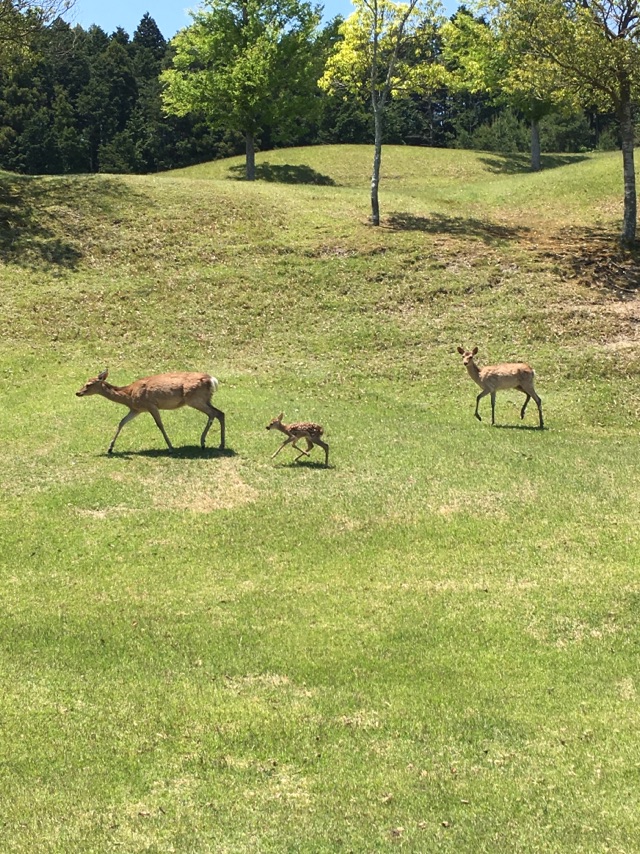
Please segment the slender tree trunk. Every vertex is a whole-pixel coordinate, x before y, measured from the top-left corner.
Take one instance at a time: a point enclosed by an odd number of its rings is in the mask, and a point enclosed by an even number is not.
[[[536,119],[531,119],[531,171],[540,171],[541,167],[540,129],[539,121]]]
[[[246,164],[245,168],[246,176],[246,180],[251,181],[255,181],[255,141],[253,133],[247,131],[245,134]],[[242,23],[243,27],[247,27],[249,22],[249,15],[247,3],[243,2],[241,7],[242,11]]]
[[[371,221],[372,225],[379,226],[380,222],[380,216],[378,192],[380,177],[380,172],[382,148],[382,111],[380,105],[374,103],[374,126],[375,130],[374,141],[374,155],[372,176],[371,183],[371,209],[372,207]]]
[[[634,157],[634,131],[633,114],[630,90],[630,86],[627,82],[621,87],[622,93],[620,108],[620,114],[624,185],[624,214],[621,241],[626,244],[634,244],[636,237],[637,211],[637,202]]]
[[[248,131],[245,135],[246,149],[246,179],[249,181],[255,181],[255,144],[254,135]]]

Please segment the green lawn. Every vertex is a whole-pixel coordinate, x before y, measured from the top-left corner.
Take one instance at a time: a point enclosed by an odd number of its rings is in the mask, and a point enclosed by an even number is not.
[[[0,850],[10,852],[466,852],[636,852],[640,835],[639,682],[640,348],[637,258],[615,249],[623,198],[618,154],[548,158],[546,171],[532,176],[518,157],[389,146],[383,150],[382,228],[367,225],[371,148],[347,146],[271,151],[258,156],[259,183],[244,183],[241,158],[149,177],[20,178],[0,172],[0,602]],[[227,450],[219,452],[216,422],[204,453],[197,447],[205,416],[188,409],[163,416],[176,453],[171,456],[149,415],[126,425],[111,456],[105,451],[125,410],[99,397],[77,399],[74,392],[106,366],[115,384],[165,370],[209,370],[221,383],[213,402],[227,414]],[[455,347],[479,344],[479,363],[524,359],[534,365],[546,423],[540,432],[534,405],[520,423],[521,394],[499,391],[493,429],[488,398],[481,402],[482,424],[473,417],[476,392]],[[332,450],[328,469],[319,450],[297,465],[289,448],[271,461],[280,439],[264,427],[281,410],[289,420],[319,420]]]

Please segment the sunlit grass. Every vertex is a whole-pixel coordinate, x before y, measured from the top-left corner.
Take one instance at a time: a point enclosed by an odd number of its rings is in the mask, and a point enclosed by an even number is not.
[[[601,154],[528,175],[520,161],[475,153],[391,148],[384,152],[383,228],[368,226],[369,148],[331,147],[265,153],[258,158],[264,180],[252,185],[238,179],[238,159],[149,178],[0,179],[7,230],[2,232],[0,481],[2,805],[0,849],[10,851],[385,851],[633,851],[638,834],[638,525],[638,306],[631,288],[607,290],[573,254],[602,231],[615,236],[619,214],[619,161]],[[105,366],[117,385],[162,369],[208,370],[221,381],[213,402],[227,413],[227,453],[218,452],[215,424],[205,453],[197,448],[204,417],[192,410],[167,413],[164,421],[177,453],[170,456],[151,417],[143,416],[124,428],[112,457],[105,452],[124,410],[101,398],[77,399],[73,392]],[[499,392],[495,428],[474,419],[475,392],[455,346],[478,343],[480,364],[522,358],[534,366],[548,429],[537,431],[535,409],[519,422],[520,394]],[[297,465],[264,426],[282,410],[289,419],[322,422],[332,454],[326,469],[319,450]]]

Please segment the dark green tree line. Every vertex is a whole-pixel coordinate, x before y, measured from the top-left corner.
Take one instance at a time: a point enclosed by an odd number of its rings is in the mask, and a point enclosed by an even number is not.
[[[72,26],[61,19],[35,15],[26,8],[19,14],[28,15],[28,48],[14,40],[10,54],[0,48],[0,168],[23,173],[50,174],[99,172],[149,173],[245,152],[245,134],[238,123],[211,120],[211,109],[167,116],[163,108],[162,73],[174,66],[176,46],[165,39],[151,16],[146,14],[131,37],[121,27],[109,35],[99,27]],[[477,148],[508,152],[528,150],[529,120],[512,105],[499,104],[485,93],[454,90],[443,85],[422,93],[389,98],[384,126],[384,143]],[[309,88],[304,94],[309,111],[264,109],[252,126],[256,150],[285,145],[372,142],[373,122],[368,95],[355,92],[322,93]],[[551,115],[541,122],[541,145],[545,151],[572,151],[616,146],[618,130],[614,117],[592,112],[571,116]],[[340,18],[319,28],[310,44],[317,53],[313,63],[319,70],[338,41]],[[16,7],[10,3],[12,12],[5,21],[6,38],[17,33]],[[290,105],[281,97],[279,107]]]
[[[61,19],[32,31],[30,50],[14,56],[11,62],[0,63],[0,167],[18,172],[48,174],[82,172],[148,172],[180,166],[236,152],[237,141],[229,139],[224,132],[213,134],[197,115],[175,120],[162,115],[160,74],[172,50],[148,13],[142,19],[132,38],[122,28],[109,35],[98,27],[72,27]]]

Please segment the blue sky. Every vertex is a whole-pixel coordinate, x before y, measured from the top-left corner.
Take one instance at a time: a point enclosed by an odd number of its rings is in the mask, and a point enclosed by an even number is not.
[[[178,30],[192,22],[187,12],[191,8],[196,8],[200,4],[195,0],[145,0],[77,0],[70,14],[65,17],[73,24],[79,24],[85,28],[95,23],[110,34],[120,25],[132,36],[144,14],[148,12],[154,19],[165,38],[170,39]],[[345,17],[349,15],[353,8],[350,0],[325,0],[323,4],[325,11],[325,18],[329,19],[339,14]],[[453,13],[463,0],[444,0],[443,4],[447,13]]]

